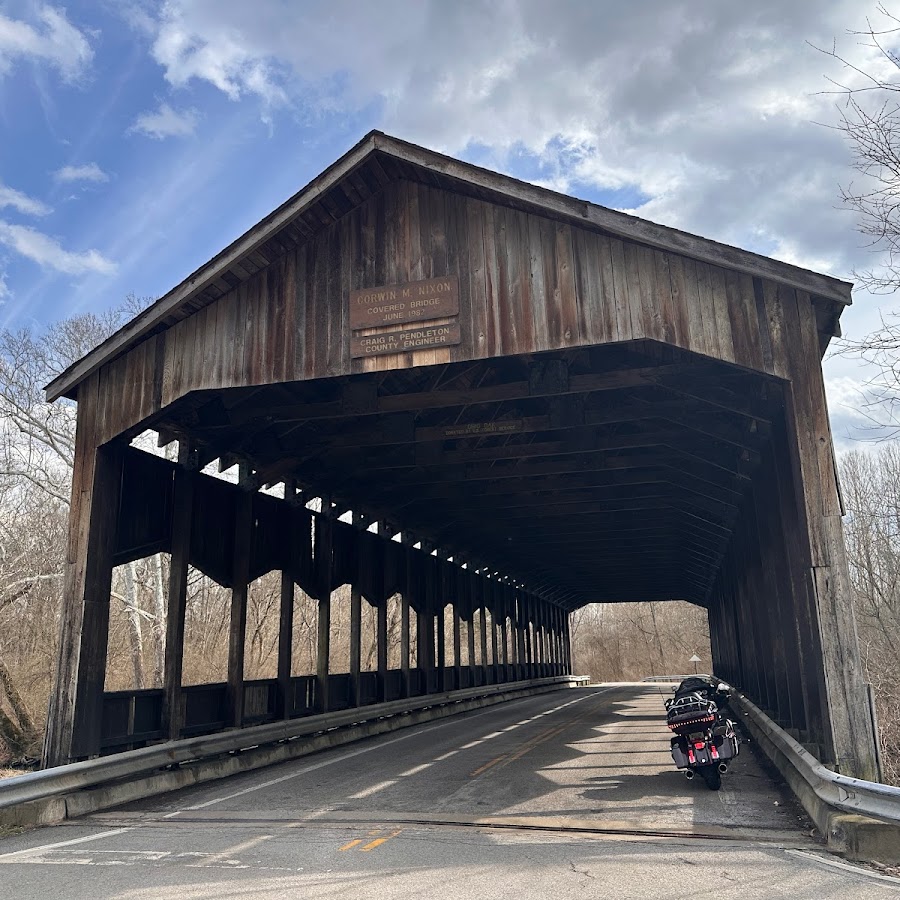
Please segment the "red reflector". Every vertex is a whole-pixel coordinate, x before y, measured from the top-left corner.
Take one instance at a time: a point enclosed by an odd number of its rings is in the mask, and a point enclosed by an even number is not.
[[[694,747],[696,749],[700,750],[704,749],[704,742],[700,741],[701,742],[695,742]]]

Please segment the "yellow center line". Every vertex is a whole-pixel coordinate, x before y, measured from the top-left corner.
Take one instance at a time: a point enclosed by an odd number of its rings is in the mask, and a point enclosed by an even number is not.
[[[340,847],[338,851],[346,851],[351,849],[358,845],[363,843],[363,839],[355,839]]]
[[[403,829],[398,829],[386,837],[377,839],[372,841],[361,848],[361,852],[367,852],[375,849],[401,833]]]
[[[476,777],[506,758],[506,754],[497,757],[470,773],[470,777]]]
[[[510,761],[517,760],[541,744],[556,737],[568,728],[570,724],[575,723],[570,723],[555,728],[538,736],[530,742],[522,746],[517,752],[510,756]]]

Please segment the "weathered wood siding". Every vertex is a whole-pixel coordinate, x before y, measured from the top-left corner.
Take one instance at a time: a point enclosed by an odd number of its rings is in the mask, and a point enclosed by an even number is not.
[[[816,321],[809,295],[702,262],[612,238],[591,230],[404,180],[392,184],[303,245],[292,250],[212,304],[147,340],[99,371],[103,404],[101,438],[107,441],[190,391],[308,379],[649,338],[751,369],[789,378],[789,350],[800,331],[818,366]],[[350,290],[443,276],[459,276],[462,342],[456,346],[351,361],[349,349],[348,300]]]

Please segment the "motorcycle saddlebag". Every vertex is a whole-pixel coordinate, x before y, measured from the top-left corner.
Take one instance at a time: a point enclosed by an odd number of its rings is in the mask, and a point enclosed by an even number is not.
[[[733,723],[729,721],[725,724],[714,729],[714,741],[720,759],[727,760],[737,756],[739,752],[739,743],[734,731]]]
[[[689,761],[686,754],[679,745],[678,740],[673,740],[671,746],[671,754],[676,767],[679,769],[685,769],[689,767]]]

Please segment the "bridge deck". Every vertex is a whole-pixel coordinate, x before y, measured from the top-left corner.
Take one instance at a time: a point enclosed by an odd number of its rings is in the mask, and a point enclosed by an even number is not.
[[[581,896],[586,886],[595,894],[646,898],[679,896],[685,880],[712,879],[723,897],[896,896],[890,884],[824,865],[800,811],[769,778],[748,749],[741,755],[718,794],[685,779],[670,765],[659,685],[610,685],[540,696],[375,739],[262,771],[139,803],[74,824],[12,837],[0,843],[0,883],[17,885],[15,895],[23,900],[57,894],[65,882],[69,898],[178,896],[182,898],[352,895],[357,896]]]

